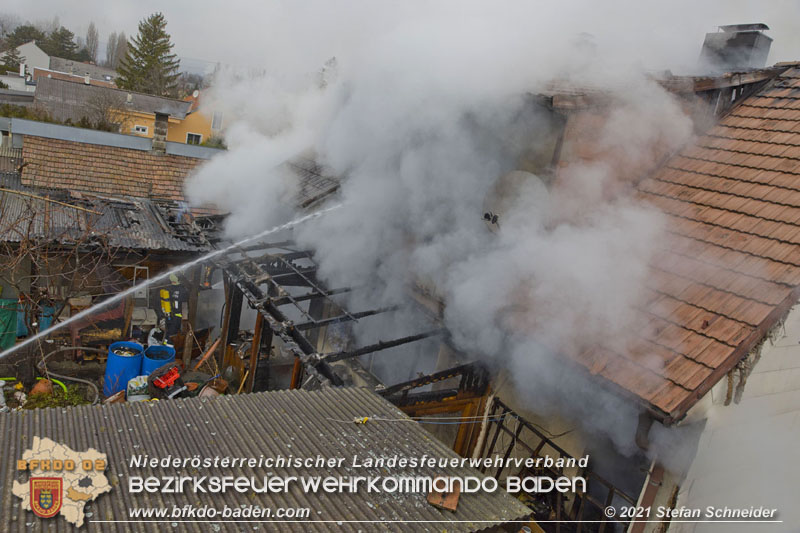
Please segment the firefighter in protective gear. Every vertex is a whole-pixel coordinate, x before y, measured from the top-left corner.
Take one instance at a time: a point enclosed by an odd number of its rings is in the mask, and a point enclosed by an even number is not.
[[[166,336],[170,337],[180,332],[181,328],[182,314],[182,304],[186,299],[183,288],[177,276],[173,274],[169,276],[171,287],[160,289],[159,293],[161,306],[162,315],[166,323]]]

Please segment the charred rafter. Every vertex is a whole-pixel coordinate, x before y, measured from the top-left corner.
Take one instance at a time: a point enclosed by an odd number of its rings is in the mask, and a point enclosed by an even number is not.
[[[448,334],[446,328],[439,328],[425,332],[389,341],[380,341],[377,343],[353,350],[348,350],[330,353],[320,356],[320,361],[328,363],[353,358],[409,343],[435,336]]]
[[[317,352],[316,345],[305,333],[327,325],[353,321],[369,316],[394,311],[397,307],[388,307],[353,313],[343,307],[331,297],[354,290],[347,287],[328,290],[316,279],[317,267],[310,252],[289,249],[291,242],[244,246],[214,261],[216,266],[224,271],[229,281],[265,319],[264,323],[298,359],[307,373],[323,384],[342,385],[342,380],[333,370],[331,363],[346,360],[431,337],[446,335],[446,330],[440,328],[397,339],[384,341],[352,350],[323,354]],[[339,312],[338,316],[327,318],[316,317],[300,302],[327,300],[332,308]],[[306,320],[295,325],[278,307],[292,304]],[[296,295],[287,290],[288,286],[302,286],[310,289],[308,293]]]
[[[475,392],[480,395],[484,394],[488,388],[489,382],[489,374],[485,367],[477,363],[467,363],[401,383],[396,384],[390,387],[377,389],[376,392],[382,396],[391,399],[396,396],[407,397],[409,392],[415,389],[457,377],[461,377],[457,390]]]
[[[305,330],[354,320],[397,310],[399,306],[388,307],[354,313],[345,314],[334,317],[306,322],[294,325],[294,327],[300,330]]]

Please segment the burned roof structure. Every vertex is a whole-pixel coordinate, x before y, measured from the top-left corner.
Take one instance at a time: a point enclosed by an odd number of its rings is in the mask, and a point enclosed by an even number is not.
[[[92,447],[108,456],[106,475],[114,490],[87,504],[87,531],[129,531],[138,524],[113,521],[128,519],[131,507],[220,506],[220,495],[205,493],[176,494],[150,493],[132,494],[127,487],[129,476],[198,475],[227,475],[261,478],[265,476],[384,476],[388,473],[377,467],[351,467],[352,458],[366,459],[393,456],[451,458],[459,457],[390,403],[363,388],[330,388],[318,391],[291,390],[233,396],[50,409],[0,416],[0,431],[8,442],[0,463],[0,510],[9,530],[23,529],[31,517],[17,505],[17,499],[10,494],[13,479],[22,478],[14,466],[34,437],[49,438],[80,452]],[[299,485],[293,485],[289,491],[267,494],[227,492],[223,500],[231,507],[256,505],[271,508],[310,508],[310,518],[282,523],[278,520],[261,522],[259,526],[270,530],[329,531],[332,521],[342,531],[362,531],[376,526],[397,531],[479,531],[516,521],[527,521],[531,511],[502,488],[494,492],[461,493],[455,511],[441,510],[428,503],[427,494],[408,492],[347,492],[332,494],[302,491]],[[235,458],[282,457],[346,459],[336,468],[249,467],[171,470],[131,467],[131,455],[145,455],[158,458],[186,454],[214,458],[220,454]],[[482,476],[468,467],[433,468],[425,467],[391,474],[418,476]],[[221,530],[238,531],[244,526],[233,521],[213,521]],[[172,524],[174,530],[195,530],[199,524],[179,521]],[[353,419],[370,417],[366,423],[356,424]]]
[[[385,307],[351,313],[335,300],[334,296],[352,291],[351,287],[328,288],[316,277],[317,266],[310,251],[296,250],[291,242],[274,243],[259,243],[232,249],[213,260],[214,264],[224,272],[231,287],[225,309],[222,334],[226,344],[232,343],[238,331],[238,320],[244,296],[250,306],[259,313],[257,329],[260,333],[264,326],[270,338],[277,336],[300,363],[292,380],[292,387],[298,387],[305,371],[321,385],[344,385],[347,378],[332,368],[335,363],[351,361],[363,355],[446,333],[438,327],[406,337],[384,341],[370,346],[324,354],[318,351],[318,346],[313,337],[318,329],[333,324],[356,321],[366,317],[395,311],[396,307]],[[355,371],[360,373],[371,385],[379,385],[380,381],[356,366]],[[294,315],[302,317],[302,321],[297,323],[289,318],[284,306],[292,307]],[[323,305],[328,305],[334,316],[323,318]]]
[[[800,110],[800,70],[790,65],[777,66],[736,76],[670,78],[661,82],[671,92],[697,94],[723,116],[715,127],[666,161],[635,187],[635,196],[666,213],[673,247],[664,246],[652,263],[647,302],[641,309],[651,328],[625,355],[602,347],[567,356],[603,380],[616,392],[642,403],[653,417],[669,425],[681,419],[715,383],[731,371],[798,299],[800,242],[796,237],[800,228],[800,195],[796,203],[791,195],[800,193],[794,183],[800,159],[794,155]],[[301,256],[310,261],[311,253],[297,250],[270,252],[268,244],[260,248],[261,258],[246,255],[222,257],[218,263],[255,309],[260,310],[275,334],[285,337],[305,367],[338,385],[336,373],[329,368],[334,359],[354,358],[382,346],[377,345],[341,354],[319,354],[301,332],[316,327],[316,318],[309,316],[299,329],[277,307],[299,302],[282,287],[282,280],[292,279],[310,290],[299,300],[324,299],[351,288],[326,289],[316,277],[316,264],[299,267],[292,263]],[[306,157],[291,163],[300,183],[299,207],[317,205],[337,191],[340,180]],[[568,93],[552,105],[570,110],[586,105],[581,94]],[[446,338],[446,332],[434,327],[399,341],[411,342],[434,335]],[[339,316],[323,320],[353,321],[360,315],[343,310]],[[725,97],[729,102],[720,108],[715,99]],[[387,310],[364,311],[362,317]]]
[[[210,250],[210,246],[201,233],[185,215],[185,208],[175,202],[153,200],[128,196],[113,196],[71,192],[63,190],[24,187],[17,172],[0,173],[0,241],[17,243],[30,239],[68,244],[78,242],[88,246],[92,241],[92,236],[104,240],[103,245],[132,250],[172,252],[198,252]]]

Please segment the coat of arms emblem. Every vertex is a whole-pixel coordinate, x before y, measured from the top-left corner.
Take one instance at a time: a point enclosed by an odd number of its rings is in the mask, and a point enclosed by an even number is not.
[[[31,477],[29,481],[30,483],[30,502],[31,510],[38,516],[42,518],[49,518],[55,516],[61,508],[62,504],[62,478]]]

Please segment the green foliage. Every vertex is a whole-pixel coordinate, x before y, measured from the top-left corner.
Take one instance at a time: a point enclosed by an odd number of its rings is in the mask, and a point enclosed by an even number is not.
[[[46,37],[45,33],[32,25],[27,24],[16,27],[15,30],[8,35],[5,45],[7,49],[15,48],[30,41],[34,40],[38,42],[44,41]]]
[[[39,45],[42,50],[49,55],[68,59],[77,60],[78,45],[74,42],[75,35],[65,27],[61,26],[48,35]]]
[[[82,116],[74,125],[70,120],[68,125],[73,125],[76,127],[87,129],[91,129],[109,132],[119,132],[119,124],[115,124],[105,120],[93,120],[86,116]]]
[[[81,48],[81,49],[77,51],[74,55],[72,59],[76,61],[85,62],[93,62],[89,51],[85,48]]]
[[[62,388],[56,384],[53,384],[53,395],[30,395],[22,409],[33,409],[51,407],[62,407],[82,405],[90,403],[86,398],[84,390],[77,385],[67,385],[67,390],[65,393]]]
[[[129,43],[127,52],[118,69],[121,77],[116,81],[120,88],[162,96],[175,96],[179,75],[179,61],[176,55],[172,53],[173,43],[170,42],[170,36],[166,31],[166,20],[161,13],[156,13],[139,23],[138,33]]]
[[[79,50],[73,32],[62,26],[58,27],[48,34],[30,24],[26,24],[18,27],[9,34],[5,41],[5,47],[10,50],[33,40],[48,55],[79,61],[91,60],[91,56],[88,50]]]
[[[15,118],[34,120],[42,122],[56,123],[56,121],[45,112],[35,108],[9,104],[2,104],[0,107],[0,117]]]
[[[8,89],[9,87],[9,86],[1,81],[0,82],[0,89]]]
[[[9,72],[19,72],[20,64],[24,62],[25,58],[15,49],[17,48],[12,48],[5,54],[2,65],[0,65],[0,69]]]
[[[213,135],[200,145],[202,146],[221,149],[227,149],[227,145],[224,139],[221,136]]]

